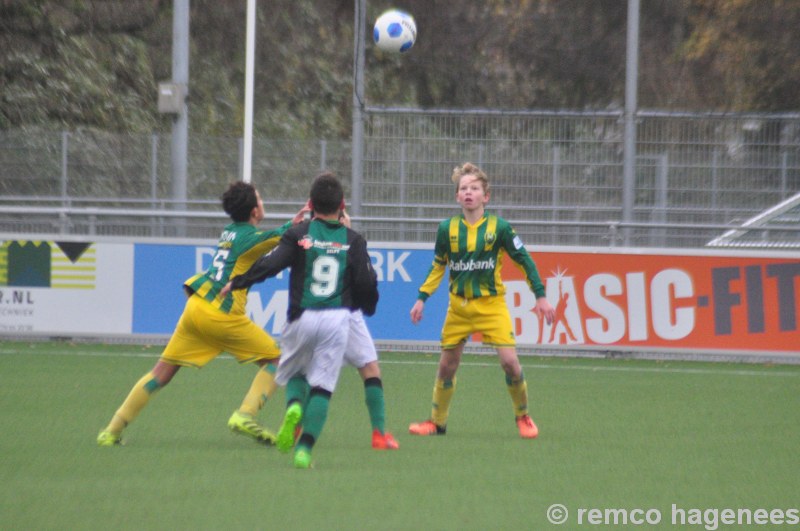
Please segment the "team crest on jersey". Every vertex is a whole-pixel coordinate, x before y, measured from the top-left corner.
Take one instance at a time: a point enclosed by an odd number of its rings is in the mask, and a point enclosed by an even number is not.
[[[305,236],[300,240],[298,241],[298,245],[302,247],[303,249],[307,250],[312,248],[314,244],[312,238],[309,236]]]
[[[484,239],[487,245],[493,245],[495,242],[497,237],[496,233],[490,232],[485,234]]]

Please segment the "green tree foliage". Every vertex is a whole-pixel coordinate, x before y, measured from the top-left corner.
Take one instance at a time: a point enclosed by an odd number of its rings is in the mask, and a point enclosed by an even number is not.
[[[368,24],[358,32],[366,41],[366,99],[368,104],[455,108],[620,108],[624,102],[627,2],[623,0],[408,0],[394,3],[368,0]],[[173,0],[0,0],[0,127],[95,128],[139,133],[169,129],[170,119],[156,110],[157,83],[171,78]],[[800,111],[800,31],[800,2],[792,0],[646,0],[641,2],[639,65],[639,105],[644,108],[731,111]],[[355,0],[259,0],[256,35],[255,134],[275,138],[350,137]],[[244,113],[246,1],[191,0],[190,127],[196,133],[240,137]],[[387,7],[403,7],[417,18],[418,41],[408,55],[384,54],[371,45],[371,22]]]
[[[691,31],[679,52],[691,66],[691,82],[697,87],[698,103],[715,108],[730,106],[735,109],[770,111],[777,110],[800,110],[800,53],[800,3],[794,0],[695,0],[690,6],[688,19]]]
[[[7,1],[0,3],[0,47],[2,54],[0,61],[0,78],[3,87],[0,127],[4,128],[28,125],[88,126],[114,130],[149,131],[156,125],[155,104],[152,91],[154,83],[148,46],[136,33],[154,23],[159,12],[157,2],[150,1],[112,2],[52,2],[39,1]]]
[[[254,123],[259,134],[272,137],[289,138],[319,138],[323,136],[349,136],[352,77],[353,5],[349,0],[319,2],[288,0],[276,0],[268,2],[259,2],[256,29],[256,73],[254,79]],[[244,114],[246,2],[218,2],[214,0],[193,0],[192,5],[192,62],[190,66],[192,112],[199,113],[197,126],[209,134],[240,132]]]

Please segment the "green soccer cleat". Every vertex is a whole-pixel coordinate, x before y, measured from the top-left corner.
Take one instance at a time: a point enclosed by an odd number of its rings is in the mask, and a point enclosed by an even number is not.
[[[116,434],[112,432],[108,431],[101,431],[97,437],[97,444],[102,447],[107,447],[121,445],[122,443],[121,434]]]
[[[311,458],[311,453],[305,449],[301,448],[296,450],[294,456],[294,467],[301,469],[308,469],[312,467]]]
[[[301,421],[303,414],[302,406],[296,402],[290,405],[287,409],[281,426],[278,432],[277,439],[277,446],[280,451],[286,453],[291,449],[295,441],[295,429]]]
[[[276,436],[262,427],[254,421],[251,415],[246,414],[235,411],[228,420],[228,426],[230,430],[236,433],[250,437],[259,443],[271,446],[275,444]]]

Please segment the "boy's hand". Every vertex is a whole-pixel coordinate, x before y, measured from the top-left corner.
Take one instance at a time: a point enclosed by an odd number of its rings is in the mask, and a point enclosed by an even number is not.
[[[310,204],[310,199],[295,215],[292,220],[292,224],[295,225],[301,223],[305,218],[306,214],[312,211]]]
[[[231,292],[232,283],[230,281],[220,290],[219,295],[222,299],[223,298],[229,293]]]
[[[555,311],[553,307],[549,302],[546,297],[537,298],[536,305],[534,308],[534,312],[541,318],[544,317],[548,325],[552,324],[555,316]]]
[[[421,321],[423,316],[424,302],[419,298],[415,303],[410,312],[411,319],[413,324],[416,324]]]

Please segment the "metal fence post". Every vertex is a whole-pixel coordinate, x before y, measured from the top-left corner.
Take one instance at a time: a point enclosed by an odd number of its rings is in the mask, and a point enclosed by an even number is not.
[[[237,141],[238,152],[237,163],[237,176],[243,176],[244,158],[244,142],[243,138],[238,138]]]
[[[407,149],[405,141],[400,143],[400,158],[399,181],[399,205],[406,205],[406,192],[407,182],[406,167]],[[407,224],[402,222],[401,227],[402,233],[407,232]],[[405,208],[400,208],[400,214],[405,220]]]
[[[69,136],[69,132],[65,131],[62,131],[61,140],[61,171],[60,192],[63,203],[63,206],[67,206],[68,190],[68,158]]]
[[[560,202],[559,176],[560,168],[560,146],[556,143],[553,147],[552,178],[552,209],[551,218],[553,222],[558,221],[558,210]],[[555,223],[551,229],[551,240],[554,245],[558,240],[558,230]]]
[[[61,146],[61,172],[60,193],[62,201],[62,207],[67,208],[69,205],[70,200],[68,194],[68,160],[69,138],[69,132],[66,131],[62,131]],[[63,235],[69,232],[69,222],[67,214],[64,213],[59,216],[60,225],[60,231]]]
[[[787,178],[788,158],[788,154],[786,151],[782,151],[781,156],[781,166],[780,170],[781,182],[781,191],[780,196],[782,201],[788,197],[787,188]]]
[[[665,153],[656,157],[656,182],[655,207],[653,210],[653,221],[662,224],[666,223],[667,219],[668,195],[668,157]],[[658,228],[652,231],[653,236],[652,243],[655,246],[664,246],[666,242],[666,229],[662,228]]]
[[[151,134],[151,172],[150,193],[152,202],[150,207],[155,208],[157,196],[158,165],[158,144],[159,138],[158,134]]]
[[[711,212],[717,212],[718,179],[719,157],[719,151],[715,149],[712,154],[711,181]]]
[[[609,247],[616,247],[617,243],[619,228],[617,222],[609,222]]]
[[[157,205],[157,191],[158,169],[158,148],[159,138],[158,134],[151,134],[151,180],[150,184],[151,208],[155,210]],[[151,217],[150,224],[150,231],[152,236],[156,236],[156,220]]]

